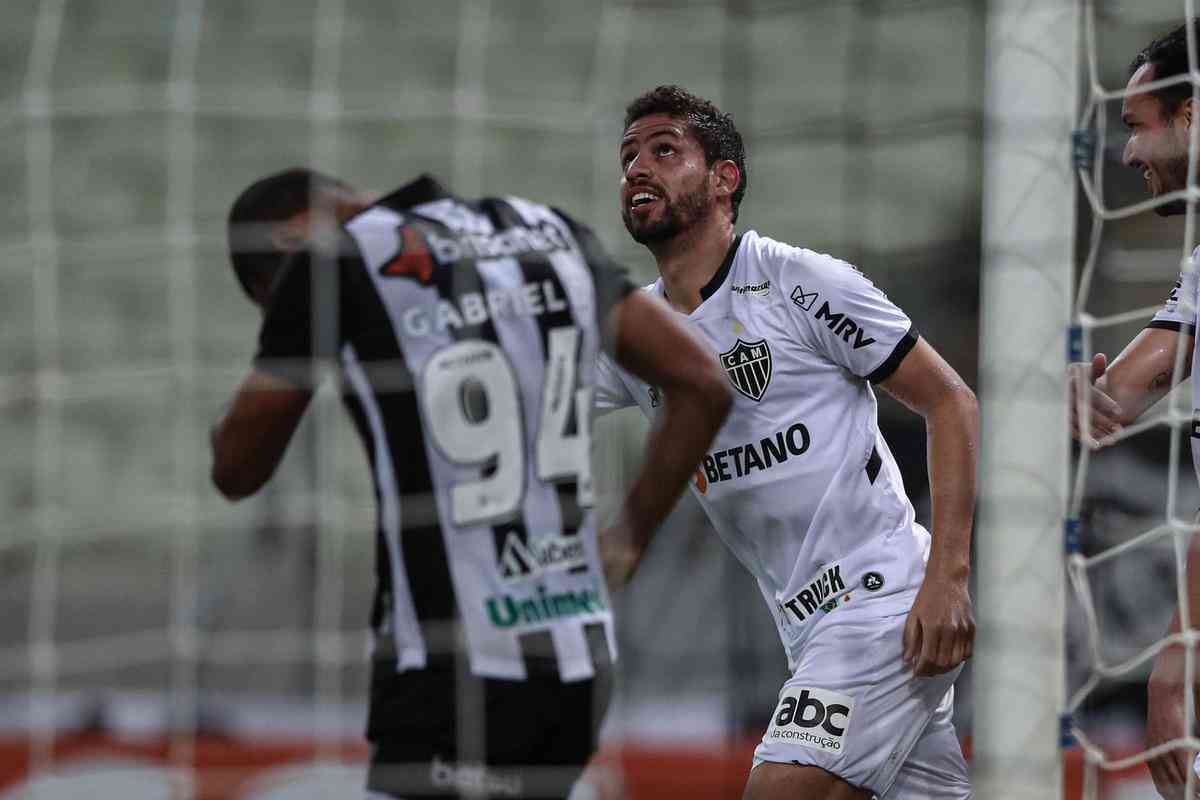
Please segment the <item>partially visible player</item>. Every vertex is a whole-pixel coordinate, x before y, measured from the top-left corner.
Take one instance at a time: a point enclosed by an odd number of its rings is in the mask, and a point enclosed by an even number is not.
[[[646,292],[665,299],[719,357],[736,392],[734,408],[694,478],[693,490],[722,540],[756,578],[786,650],[792,675],[781,689],[778,707],[757,750],[745,793],[748,800],[871,798],[966,798],[971,794],[964,761],[951,719],[954,680],[973,648],[974,623],[968,584],[979,418],[975,396],[884,293],[847,262],[748,232],[736,236],[734,227],[748,178],[742,140],[732,120],[710,103],[676,86],[661,86],[634,100],[627,109],[620,149],[622,213],[630,235],[653,253],[661,276]],[[893,456],[879,430],[873,384],[886,390],[926,420],[933,509],[933,536],[917,523]],[[656,387],[602,360],[600,403],[604,409],[637,404],[652,419],[665,411]],[[637,541],[630,563],[645,549]]]
[[[716,361],[660,302],[635,290],[588,229],[556,209],[515,197],[464,200],[425,176],[374,202],[338,181],[304,170],[291,170],[256,182],[235,202],[230,221],[232,259],[240,284],[265,313],[253,366],[212,433],[214,484],[231,500],[254,493],[271,477],[312,397],[314,366],[335,365],[344,386],[344,402],[367,451],[378,502],[377,587],[372,617],[375,640],[367,734],[373,747],[367,786],[374,797],[433,798],[450,796],[565,797],[592,751],[607,702],[615,640],[596,536],[590,468],[592,405],[596,358],[602,347],[631,372],[663,386],[670,403],[661,425],[649,435],[644,466],[625,500],[619,527],[628,536],[647,538],[672,506],[728,410],[731,392]]]
[[[1162,308],[1109,365],[1105,354],[1095,354],[1090,364],[1071,364],[1070,375],[1072,431],[1075,437],[1094,447],[1109,445],[1112,436],[1139,417],[1171,389],[1178,350],[1185,349],[1179,381],[1189,376],[1194,368],[1198,295],[1195,264],[1200,248],[1192,256],[1193,264],[1184,269]],[[1123,156],[1124,164],[1143,173],[1149,193],[1158,197],[1187,188],[1188,144],[1195,111],[1191,83],[1185,82],[1127,96],[1122,104],[1122,119],[1130,132]],[[1172,646],[1158,653],[1148,685],[1147,748],[1185,736],[1183,646]],[[1128,90],[1189,72],[1185,24],[1140,50],[1129,67]],[[1189,764],[1188,753],[1181,746],[1148,761],[1156,788],[1164,798],[1182,797]],[[1194,628],[1200,617],[1200,541],[1195,536],[1188,557],[1189,616]],[[1186,213],[1185,201],[1175,200],[1155,208],[1161,217]],[[1081,397],[1090,407],[1090,427],[1083,431],[1079,414]],[[1193,432],[1192,447],[1194,465],[1200,475],[1200,440]],[[1200,384],[1193,383],[1193,406],[1200,415]],[[1171,635],[1182,630],[1178,608],[1170,624]]]

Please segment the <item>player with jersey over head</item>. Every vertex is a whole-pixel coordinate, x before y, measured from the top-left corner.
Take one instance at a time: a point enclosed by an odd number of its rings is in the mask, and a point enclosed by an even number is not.
[[[606,704],[615,643],[608,597],[597,547],[590,468],[592,400],[598,352],[603,348],[634,373],[667,386],[672,402],[662,428],[651,434],[644,468],[623,506],[622,528],[646,536],[672,506],[728,410],[731,394],[716,361],[661,303],[633,289],[587,228],[551,207],[514,197],[467,200],[452,195],[427,175],[374,202],[339,182],[305,170],[290,170],[253,184],[235,203],[230,222],[232,258],[241,284],[265,313],[253,367],[213,432],[213,481],[232,500],[253,493],[270,477],[312,396],[314,371],[328,363],[342,378],[344,402],[368,454],[378,504],[377,587],[372,623],[375,635],[368,733],[373,748],[368,784],[373,797],[565,797],[590,755]]]
[[[1071,416],[1074,435],[1091,446],[1105,446],[1125,426],[1133,422],[1170,390],[1179,348],[1184,348],[1180,381],[1195,371],[1197,357],[1195,336],[1200,295],[1196,272],[1199,247],[1183,270],[1162,308],[1109,365],[1104,354],[1095,354],[1090,364],[1070,365]],[[1196,121],[1190,81],[1129,95],[1122,102],[1122,120],[1130,132],[1122,158],[1126,165],[1143,173],[1149,192],[1155,197],[1187,189],[1190,128]],[[1185,729],[1185,675],[1183,646],[1171,645],[1157,654],[1148,684],[1146,746],[1150,749],[1194,733]],[[1139,51],[1129,67],[1128,90],[1189,72],[1186,25],[1182,25]],[[1185,741],[1180,741],[1179,746],[1147,761],[1156,788],[1164,798],[1183,797],[1189,762]],[[1188,598],[1192,626],[1200,617],[1200,537],[1193,536],[1188,555]],[[1186,213],[1186,201],[1179,199],[1156,206],[1156,213],[1164,217]],[[1193,424],[1191,443],[1195,469],[1200,476],[1200,428]],[[1082,398],[1090,405],[1088,431],[1081,430],[1079,403]],[[1200,420],[1200,383],[1193,382],[1192,393],[1195,418]],[[1168,632],[1173,635],[1181,632],[1180,612],[1176,609]]]
[[[754,800],[802,798],[965,798],[970,794],[965,765],[951,720],[953,681],[972,650],[974,624],[967,584],[975,485],[978,415],[974,394],[914,329],[908,317],[854,267],[834,258],[733,228],[748,181],[742,141],[731,119],[709,103],[677,87],[663,85],[629,104],[620,149],[622,214],[630,234],[654,254],[661,277],[645,291],[666,300],[717,355],[736,393],[733,410],[695,474],[692,490],[725,544],[754,575],[778,628],[792,672],[755,756],[745,795]],[[933,537],[916,522],[892,454],[878,429],[873,384],[881,386],[925,418],[928,431],[933,510]],[[658,388],[602,359],[597,400],[602,409],[638,404],[652,419],[670,407],[658,401]],[[631,571],[648,541],[630,537],[623,551]]]

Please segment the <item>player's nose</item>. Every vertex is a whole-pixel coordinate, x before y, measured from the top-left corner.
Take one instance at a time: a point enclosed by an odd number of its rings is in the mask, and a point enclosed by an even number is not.
[[[1127,142],[1123,152],[1122,159],[1122,163],[1126,166],[1131,168],[1138,169],[1142,167],[1142,162],[1137,158],[1133,140],[1132,138]]]
[[[637,153],[629,162],[626,166],[624,175],[627,180],[646,177],[649,175],[648,160],[642,158],[641,153]]]

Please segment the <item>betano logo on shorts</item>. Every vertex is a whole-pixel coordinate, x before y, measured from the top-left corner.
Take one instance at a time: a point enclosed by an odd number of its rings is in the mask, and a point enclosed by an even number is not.
[[[430,763],[430,782],[435,789],[454,790],[465,794],[478,795],[484,794],[503,797],[516,797],[523,794],[523,782],[520,774],[514,769],[500,769],[480,763],[443,762],[436,754]]]
[[[547,592],[544,586],[538,586],[534,597],[510,594],[490,597],[485,601],[489,619],[496,627],[503,628],[552,622],[557,619],[590,614],[597,615],[609,612],[603,595],[598,588],[592,587],[577,591]]]
[[[833,753],[839,753],[843,750],[846,731],[849,726],[855,703],[854,698],[829,690],[809,687],[800,689],[788,688],[783,692],[767,734],[767,738],[814,748]]]

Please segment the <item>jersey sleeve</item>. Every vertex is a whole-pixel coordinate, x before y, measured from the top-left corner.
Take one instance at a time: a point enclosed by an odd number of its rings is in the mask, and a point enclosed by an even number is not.
[[[634,405],[635,401],[625,381],[621,378],[620,369],[607,353],[600,352],[597,359],[596,375],[593,399],[594,410],[600,415]]]
[[[629,277],[627,269],[610,256],[592,230],[556,207],[553,211],[566,223],[582,252],[592,275],[596,290],[597,304],[597,320],[606,320],[609,312],[636,288]]]
[[[311,383],[311,363],[316,359],[335,357],[344,343],[352,336],[357,315],[353,311],[353,298],[356,285],[361,281],[363,268],[355,245],[347,234],[339,238],[337,250],[319,254],[310,249],[298,251],[289,257],[283,268],[262,323],[254,365],[260,370],[302,386]]]
[[[1153,317],[1146,327],[1164,329],[1195,335],[1197,320],[1197,271],[1184,271],[1180,276],[1162,307]]]
[[[863,274],[849,264],[830,257],[806,253],[806,257],[785,267],[783,275],[790,302],[789,309],[796,321],[802,342],[859,377],[875,382],[887,380],[918,341],[918,334],[909,317]]]

